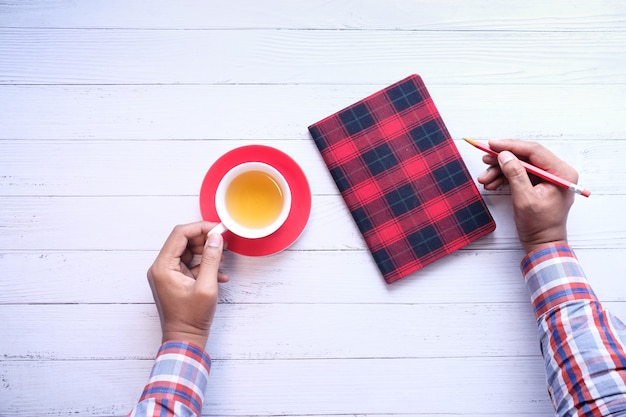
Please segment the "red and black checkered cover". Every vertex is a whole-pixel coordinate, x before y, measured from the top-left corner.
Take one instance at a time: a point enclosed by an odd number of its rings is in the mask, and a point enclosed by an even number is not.
[[[421,78],[417,75],[412,75],[310,126],[309,130],[375,260],[387,283],[393,282],[493,231],[495,224]]]

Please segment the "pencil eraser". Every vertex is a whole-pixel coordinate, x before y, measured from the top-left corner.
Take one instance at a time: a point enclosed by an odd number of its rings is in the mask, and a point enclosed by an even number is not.
[[[590,191],[585,189],[585,190],[582,191],[581,194],[582,195],[586,197],[589,197],[591,193]]]

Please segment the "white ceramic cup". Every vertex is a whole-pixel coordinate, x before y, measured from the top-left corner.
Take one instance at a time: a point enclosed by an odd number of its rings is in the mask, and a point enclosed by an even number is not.
[[[285,222],[289,214],[291,207],[291,192],[288,183],[282,174],[272,166],[261,162],[247,162],[236,166],[229,170],[220,181],[216,190],[215,201],[216,211],[221,223],[211,230],[208,234],[218,233],[222,233],[228,230],[241,237],[252,239],[256,239],[268,236],[278,230]],[[227,205],[227,194],[232,183],[243,174],[254,171],[258,171],[270,177],[279,188],[282,195],[282,206],[278,215],[269,223],[257,227],[253,227],[246,225],[234,218]],[[248,203],[254,202],[254,198],[262,199],[262,196],[246,197],[245,201]],[[250,194],[254,196],[255,192]]]

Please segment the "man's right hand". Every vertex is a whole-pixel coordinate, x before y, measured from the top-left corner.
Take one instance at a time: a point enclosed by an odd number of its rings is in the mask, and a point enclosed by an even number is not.
[[[574,183],[578,181],[578,174],[576,170],[558,158],[550,151],[538,143],[515,140],[490,140],[489,145],[493,150],[500,153],[498,157],[487,155],[483,156],[483,161],[490,166],[485,172],[478,177],[478,181],[488,190],[496,189],[501,185],[508,182],[511,188],[514,217],[519,239],[527,253],[535,250],[546,244],[553,243],[567,243],[566,221],[569,210],[574,201],[575,194],[571,191],[564,189],[548,182],[540,182],[534,185],[526,171],[519,162],[518,157],[522,158],[528,162],[549,172]]]

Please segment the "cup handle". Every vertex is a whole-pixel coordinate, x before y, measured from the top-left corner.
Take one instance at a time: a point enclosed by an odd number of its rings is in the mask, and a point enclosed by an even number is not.
[[[221,222],[213,228],[208,232],[208,235],[215,234],[222,234],[228,230],[222,222]]]

